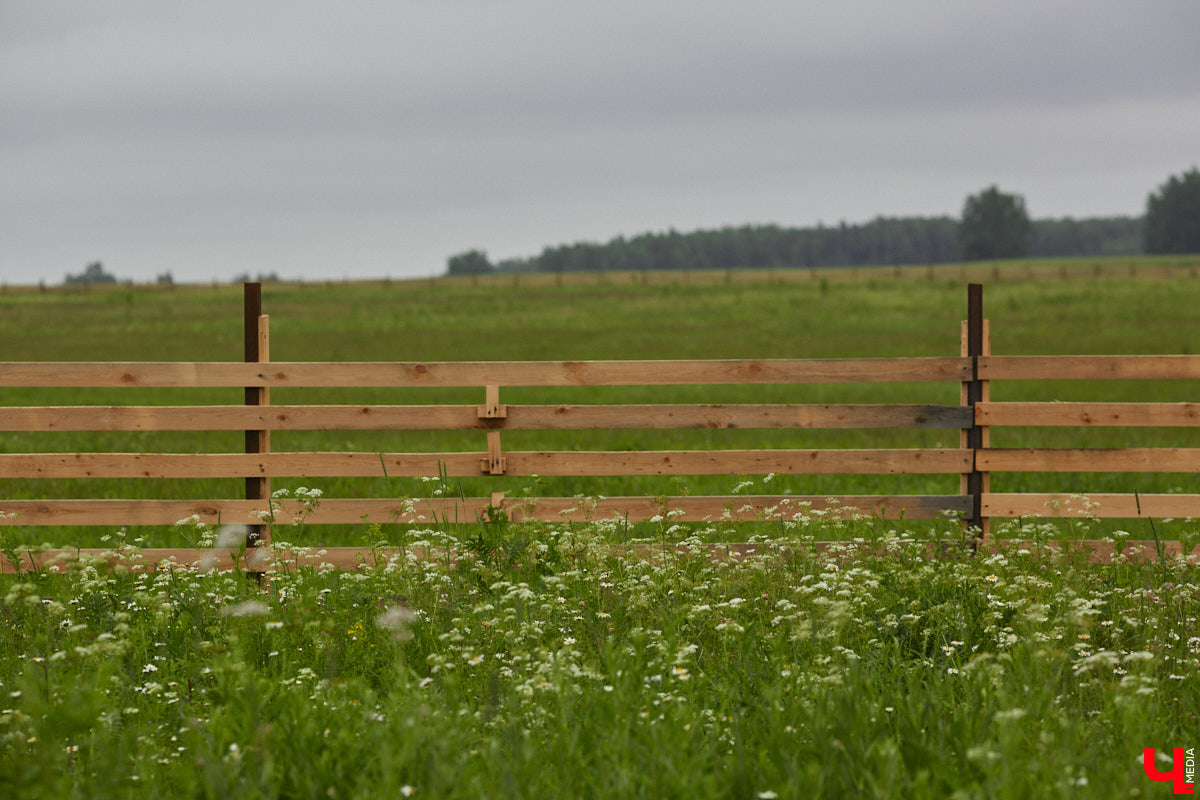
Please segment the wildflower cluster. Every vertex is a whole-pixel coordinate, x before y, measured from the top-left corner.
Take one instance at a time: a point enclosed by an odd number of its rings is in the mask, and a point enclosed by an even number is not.
[[[414,530],[372,564],[348,573],[281,562],[261,580],[237,572],[78,567],[5,577],[0,598],[0,770],[56,794],[81,785],[94,794],[119,794],[135,782],[153,793],[310,796],[476,796],[507,782],[549,795],[634,793],[673,796],[749,793],[762,797],[847,796],[887,779],[900,794],[919,793],[921,780],[1034,796],[1059,782],[1133,788],[1142,743],[1183,741],[1195,729],[1200,699],[1200,588],[1191,567],[1165,562],[1097,567],[1061,557],[1025,552],[931,559],[928,542],[852,521],[836,523],[850,535],[845,545],[820,552],[810,544],[811,515],[781,533],[719,557],[691,536],[672,544],[614,543],[612,524]],[[1130,742],[1128,753],[1092,748],[1091,741]]]

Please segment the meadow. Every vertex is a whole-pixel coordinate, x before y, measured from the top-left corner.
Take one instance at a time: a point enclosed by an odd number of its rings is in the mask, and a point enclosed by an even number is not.
[[[985,281],[985,306],[996,354],[1200,353],[1200,334],[1193,320],[1200,284],[1187,258],[1144,263],[1132,280],[1125,262],[1045,262],[911,269],[579,275],[563,278],[531,275],[385,283],[271,284],[264,287],[264,311],[271,316],[271,355],[274,360],[523,360],[922,356],[958,355],[967,280]],[[240,360],[242,343],[240,287],[118,287],[0,293],[0,335],[12,360]],[[953,430],[509,431],[503,436],[506,450],[955,447],[959,436]],[[579,403],[759,402],[958,403],[957,384],[503,388],[501,402]],[[532,492],[547,496],[727,494],[747,476],[639,477],[590,478],[463,478],[452,489],[467,496]],[[238,452],[244,446],[239,432],[7,433],[11,451]],[[0,480],[0,492],[11,498],[95,497],[166,498],[237,497],[242,489],[240,480],[97,480]],[[486,449],[482,432],[276,431],[271,437],[273,450],[478,451]],[[1200,446],[1200,429],[1006,428],[993,430],[994,447]],[[993,385],[993,400],[1192,400],[1200,387],[1189,381],[1109,382],[1009,382]],[[1168,492],[1189,486],[1188,474],[994,474],[994,491]],[[959,490],[957,476],[779,476],[772,489],[779,494],[954,494]],[[5,405],[136,403],[241,403],[241,390],[0,390]],[[273,403],[482,403],[480,389],[357,390],[275,389]],[[275,479],[275,488],[317,487],[328,497],[419,498],[430,491],[419,479]],[[8,535],[24,542],[97,546],[107,530],[74,530],[70,543],[51,530],[10,527]],[[323,527],[304,532],[309,544],[362,544],[362,529]],[[190,544],[178,531],[139,529],[130,532],[155,547]],[[1183,532],[1168,524],[1158,532],[1174,539]],[[398,536],[400,527],[383,526],[383,538]]]
[[[908,798],[1151,797],[1168,793],[1142,775],[1141,748],[1195,747],[1200,705],[1200,585],[1193,568],[1170,563],[1095,565],[1030,553],[930,560],[921,541],[890,533],[872,536],[882,556],[809,555],[802,529],[735,563],[672,549],[648,556],[613,550],[602,524],[562,529],[417,532],[385,565],[353,573],[305,569],[274,573],[262,583],[237,573],[102,571],[83,565],[70,573],[5,576],[0,639],[0,790],[6,797],[555,797]],[[435,556],[440,545],[465,554],[453,561]],[[827,524],[815,519],[809,534],[827,535]]]
[[[929,559],[928,541],[962,542],[957,522],[839,521],[802,513],[770,526],[684,525],[657,518],[626,531],[611,523],[430,525],[344,532],[301,525],[275,531],[275,538],[304,545],[382,539],[394,547],[381,565],[350,573],[304,567],[257,578],[233,572],[105,570],[83,561],[65,573],[25,572],[0,578],[0,797],[912,797],[916,798],[1147,797],[1170,793],[1141,771],[1142,748],[1195,747],[1200,736],[1200,582],[1193,567],[1159,560],[1098,566],[1032,549],[969,558],[957,547]],[[742,276],[612,276],[563,281],[512,279],[263,287],[276,360],[599,359],[955,355],[965,306],[964,276],[984,280],[995,353],[1190,353],[1199,347],[1200,278],[1187,272],[1130,279],[1123,266],[1062,278],[1060,265],[1013,265],[934,271]],[[8,290],[0,296],[0,335],[12,360],[241,360],[241,296],[238,287],[114,288],[82,292]],[[957,402],[957,387],[886,384],[867,387],[817,386],[663,390],[511,390],[507,401]],[[677,491],[775,493],[957,491],[941,477],[733,476],[678,479],[543,479],[538,490],[555,494]],[[686,431],[573,433],[579,447],[636,448],[651,434],[657,447],[921,446],[954,431]],[[9,450],[239,449],[241,437],[192,434],[5,434]],[[133,557],[141,544],[213,540],[220,532],[185,525],[173,531],[136,531],[1,528],[6,559],[25,541],[102,542]],[[1163,382],[1150,387],[1117,383],[995,386],[993,399],[1194,400],[1192,382]],[[996,475],[998,490],[1165,491],[1194,482],[1190,475],[1077,475]],[[1197,445],[1194,430],[1061,430],[1058,446]],[[238,482],[92,482],[92,496],[196,496],[239,491]],[[487,491],[480,482],[327,482],[325,496]],[[114,392],[4,391],[4,404],[107,403]],[[481,391],[372,392],[371,402],[482,402]],[[479,449],[468,433],[396,436],[396,449]],[[1038,543],[1081,531],[1025,519],[998,533]],[[80,484],[5,480],[4,497],[48,496],[81,490]],[[721,562],[691,543],[751,539],[761,552]],[[999,447],[1046,441],[1049,431],[1011,428],[992,436]],[[274,435],[275,450],[320,447],[324,433]],[[274,402],[340,402],[337,392],[273,392]],[[816,553],[812,540],[864,540],[868,551]],[[198,394],[156,390],[142,396],[167,402],[196,403]],[[379,438],[339,434],[338,447],[376,449]],[[1195,523],[1179,519],[1158,528],[1195,537]],[[527,432],[517,447],[537,448],[549,433]],[[240,392],[212,393],[213,402],[240,402]]]

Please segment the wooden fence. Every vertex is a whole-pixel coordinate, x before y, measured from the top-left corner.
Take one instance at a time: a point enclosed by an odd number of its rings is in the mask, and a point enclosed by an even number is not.
[[[990,447],[989,429],[1001,426],[1198,426],[1200,407],[1193,403],[991,402],[990,383],[1009,380],[1200,379],[1200,356],[992,356],[980,285],[970,285],[960,353],[957,357],[648,361],[356,363],[270,362],[268,318],[261,314],[260,285],[247,283],[245,298],[245,362],[164,363],[0,363],[0,387],[232,387],[246,390],[243,405],[0,407],[0,431],[245,430],[244,453],[0,453],[0,478],[245,478],[245,497],[197,500],[76,499],[0,500],[0,525],[39,526],[170,525],[193,514],[203,522],[249,524],[250,565],[271,534],[259,515],[268,508],[272,478],[332,477],[704,475],[827,474],[941,474],[962,476],[958,495],[609,497],[590,504],[559,496],[514,503],[497,492],[488,497],[423,499],[325,498],[305,519],[313,525],[403,521],[417,515],[472,520],[501,508],[512,520],[577,520],[620,516],[637,521],[670,511],[681,522],[719,519],[732,508],[740,518],[760,518],[780,507],[823,509],[832,514],[921,519],[957,514],[986,547],[991,519],[1007,517],[1200,517],[1200,494],[1090,494],[1085,504],[1077,495],[992,493],[988,477],[995,472],[1200,472],[1200,448],[1002,449]],[[502,444],[505,430],[685,429],[938,428],[960,430],[958,448],[591,451],[507,451]],[[502,402],[503,387],[845,383],[950,382],[961,385],[960,404],[838,404],[511,405]],[[272,430],[463,430],[483,433],[479,452],[272,452]],[[479,387],[485,400],[481,405],[272,405],[271,387]],[[321,560],[348,568],[374,555],[359,548],[327,548]],[[193,563],[204,554],[197,549],[145,550],[146,559]],[[272,501],[275,522],[286,523],[304,511],[295,500]],[[1088,543],[1097,559],[1112,556],[1107,543]],[[28,554],[32,563],[45,563],[62,552]],[[1157,543],[1158,551],[1179,552],[1179,543]]]

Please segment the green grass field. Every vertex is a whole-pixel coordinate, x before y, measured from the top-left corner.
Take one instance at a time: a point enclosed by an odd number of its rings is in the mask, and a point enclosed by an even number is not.
[[[350,573],[303,568],[257,580],[241,574],[97,569],[85,560],[64,573],[0,574],[0,798],[399,798],[1112,798],[1168,796],[1170,788],[1144,777],[1141,751],[1200,745],[1200,585],[1193,566],[1161,561],[1097,566],[1033,553],[928,559],[923,539],[962,540],[958,523],[831,522],[816,516],[765,529],[649,522],[633,533],[652,541],[756,538],[771,545],[738,564],[672,548],[646,558],[611,547],[624,534],[608,524],[446,525],[367,532],[401,548],[385,565]],[[275,360],[579,359],[956,355],[968,279],[983,279],[995,353],[1197,353],[1200,276],[1160,274],[1162,263],[1131,279],[1127,263],[1053,263],[869,272],[650,276],[516,279],[264,287]],[[0,334],[8,360],[241,360],[241,296],[238,287],[116,288],[86,292],[5,291],[0,297]],[[956,431],[788,432],[506,434],[506,447],[726,447],[958,445]],[[833,401],[957,403],[957,386],[866,386],[505,391],[507,402]],[[240,481],[12,481],[0,483],[3,496],[237,496]],[[240,435],[5,434],[6,450],[240,449]],[[996,385],[994,399],[1195,400],[1195,384]],[[1194,476],[1005,475],[993,478],[997,490],[1195,491]],[[994,444],[1198,446],[1194,430],[994,431]],[[275,450],[312,447],[479,450],[481,434],[367,436],[276,433]],[[4,404],[241,401],[240,392],[5,391]],[[957,491],[957,478],[776,477],[770,492]],[[546,493],[729,492],[740,476],[726,478],[545,480]],[[0,557],[17,560],[20,542],[99,543],[135,552],[142,531],[4,528]],[[420,481],[328,481],[325,494],[407,496],[431,491]],[[361,402],[482,402],[482,391],[355,392]],[[867,538],[879,551],[850,559],[809,554],[811,539]],[[276,532],[298,542],[358,543],[363,533],[314,527]],[[273,402],[348,402],[347,392],[277,391]],[[1039,541],[1081,531],[1027,522],[1021,536]],[[1195,542],[1196,524],[1178,520],[1158,529]],[[183,534],[147,531],[145,544],[183,543]],[[428,558],[429,547],[455,547],[461,559]],[[468,494],[492,488],[479,478],[461,483]]]
[[[970,267],[723,273],[624,274],[567,276],[559,286],[552,276],[495,276],[476,281],[456,280],[265,286],[263,310],[271,316],[271,355],[276,360],[475,360],[736,358],[958,355],[959,322],[965,315],[965,280],[985,281],[985,306],[996,354],[1200,353],[1200,329],[1193,323],[1200,287],[1191,258],[1141,262],[1132,279],[1127,261],[1011,263]],[[114,287],[39,292],[9,290],[0,296],[0,335],[12,360],[241,360],[241,287]],[[775,431],[695,431],[508,432],[505,449],[693,449],[819,447],[956,447],[955,430]],[[504,389],[503,402],[927,402],[957,404],[959,388],[952,384]],[[161,433],[8,433],[9,451],[139,450],[237,452],[243,444],[237,432]],[[97,497],[237,497],[242,485],[237,480],[9,481],[0,488],[10,498]],[[275,432],[274,450],[479,451],[486,449],[482,432]],[[1007,429],[993,430],[993,446],[1107,447],[1200,444],[1197,429]],[[1007,384],[993,386],[993,399],[1191,400],[1198,394],[1195,382]],[[542,495],[726,494],[742,476],[678,478],[545,478],[536,489]],[[241,402],[240,390],[119,390],[1,390],[4,405]],[[994,475],[994,491],[1158,492],[1188,489],[1191,475]],[[957,476],[780,476],[771,491],[801,494],[956,493]],[[272,402],[482,403],[482,390],[275,390]],[[316,486],[328,496],[421,497],[429,488],[419,481],[398,479],[276,480],[275,487]],[[23,541],[97,545],[101,530],[11,529]],[[501,477],[456,480],[455,490],[471,496],[502,490],[516,496],[530,486],[530,479]],[[315,542],[359,543],[360,530],[314,528]],[[153,545],[184,545],[175,533],[137,530]]]
[[[475,554],[454,564],[420,559],[425,544],[415,540],[386,565],[356,573],[301,571],[276,574],[262,585],[239,574],[97,572],[93,567],[0,578],[0,792],[6,797],[392,798],[403,797],[1055,798],[1168,796],[1141,773],[1141,748],[1195,747],[1200,703],[1200,587],[1193,567],[1159,563],[1100,566],[1026,556],[928,560],[920,543],[887,534],[876,541],[887,552],[842,564],[803,555],[804,535],[790,537],[790,556],[773,551],[735,564],[679,553],[648,559],[611,552],[600,525],[567,530],[488,531],[492,545],[436,529],[414,535]]]

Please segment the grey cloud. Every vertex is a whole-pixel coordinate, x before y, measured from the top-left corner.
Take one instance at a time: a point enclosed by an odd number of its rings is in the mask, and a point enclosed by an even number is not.
[[[955,213],[964,193],[1000,179],[1052,213],[1134,212],[1151,185],[1197,158],[1187,140],[1200,108],[1200,58],[1189,40],[1200,23],[1200,6],[1182,1],[1103,5],[1071,0],[1004,3],[731,3],[658,1],[586,4],[543,2],[161,4],[6,2],[0,9],[0,275],[11,281],[37,269],[56,280],[80,259],[122,253],[145,277],[168,257],[203,278],[214,262],[254,258],[316,270],[343,254],[363,272],[402,260],[415,271],[439,270],[447,253],[473,245],[512,255],[571,238],[599,238],[651,228],[760,221],[804,224],[885,213]]]

